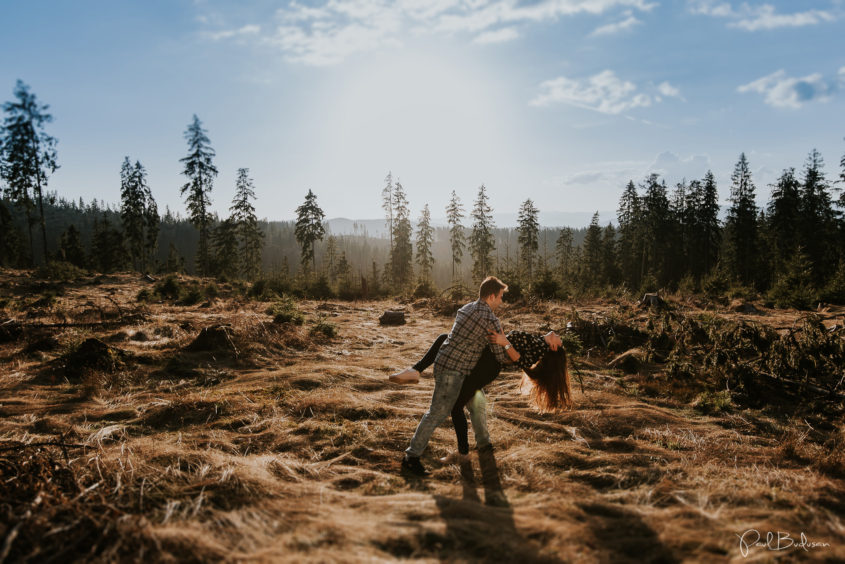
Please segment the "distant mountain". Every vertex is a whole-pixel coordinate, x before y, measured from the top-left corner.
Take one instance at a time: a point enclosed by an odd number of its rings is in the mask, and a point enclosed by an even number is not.
[[[344,218],[334,218],[327,221],[331,233],[336,235],[359,234],[366,234],[373,237],[387,236],[385,219],[373,219],[355,220]],[[562,227],[583,228],[589,226],[594,212],[541,212],[539,216],[541,227]],[[518,215],[514,213],[494,213],[493,216],[496,227],[516,227]],[[615,223],[616,215],[614,211],[599,211],[600,223],[604,227],[609,221]],[[445,217],[432,218],[432,226],[441,227],[448,225]],[[464,226],[471,227],[471,217],[464,217]]]

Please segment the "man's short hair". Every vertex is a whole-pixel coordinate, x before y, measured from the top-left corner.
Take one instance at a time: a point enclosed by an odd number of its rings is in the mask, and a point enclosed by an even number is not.
[[[507,291],[508,286],[494,276],[487,276],[481,284],[479,290],[479,298],[484,299],[489,296],[496,295],[501,291]]]

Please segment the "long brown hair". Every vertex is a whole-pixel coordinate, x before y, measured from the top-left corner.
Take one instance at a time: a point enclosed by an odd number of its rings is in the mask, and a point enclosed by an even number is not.
[[[563,347],[559,347],[557,351],[548,350],[540,360],[532,367],[524,370],[525,374],[520,385],[524,388],[527,385],[531,387],[530,393],[536,406],[543,412],[556,411],[564,408],[569,409],[572,405],[572,399],[571,384],[567,366],[567,356]]]

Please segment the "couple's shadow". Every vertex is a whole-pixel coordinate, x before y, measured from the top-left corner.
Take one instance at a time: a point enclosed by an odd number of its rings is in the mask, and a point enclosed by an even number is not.
[[[447,528],[440,556],[450,559],[463,556],[473,560],[515,561],[524,562],[561,562],[557,558],[541,555],[534,544],[519,533],[514,522],[513,509],[505,494],[493,450],[488,448],[480,450],[478,454],[481,476],[480,485],[476,477],[471,459],[460,464],[462,499],[438,495],[433,496]],[[483,501],[479,494],[479,485],[483,491]]]

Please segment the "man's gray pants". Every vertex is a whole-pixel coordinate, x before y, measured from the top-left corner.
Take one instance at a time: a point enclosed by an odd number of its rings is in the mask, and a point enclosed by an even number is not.
[[[435,385],[429,410],[423,416],[411,440],[410,445],[405,451],[408,456],[419,457],[424,451],[434,431],[446,418],[450,413],[456,401],[466,375],[458,371],[452,370],[439,370],[435,368],[434,375]]]

